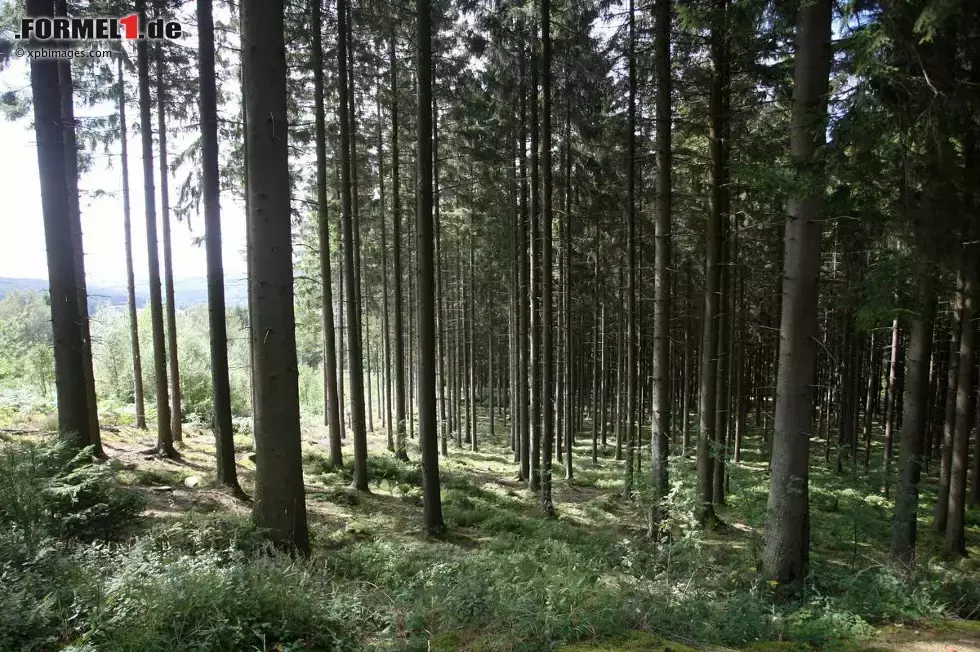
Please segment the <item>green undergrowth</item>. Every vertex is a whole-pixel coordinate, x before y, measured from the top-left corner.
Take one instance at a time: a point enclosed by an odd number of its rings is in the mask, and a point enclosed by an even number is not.
[[[690,460],[672,459],[670,542],[655,546],[645,536],[643,486],[634,503],[624,502],[615,490],[620,468],[606,455],[593,467],[584,444],[573,451],[583,462],[574,482],[555,481],[557,517],[547,517],[514,478],[479,472],[488,460],[455,451],[442,468],[443,509],[450,534],[441,538],[423,537],[418,528],[421,475],[418,460],[403,463],[374,448],[367,466],[372,495],[363,497],[350,489],[351,468],[332,468],[321,450],[309,450],[304,459],[308,483],[313,552],[308,558],[293,557],[270,548],[246,515],[186,513],[170,520],[134,519],[140,500],[112,479],[127,472],[111,465],[73,462],[53,444],[0,444],[0,518],[4,533],[0,552],[0,650],[361,650],[685,650],[705,645],[790,650],[846,646],[870,637],[884,623],[916,623],[955,614],[965,617],[980,604],[975,560],[943,565],[926,555],[916,572],[900,572],[885,563],[879,538],[887,524],[888,507],[869,499],[872,483],[815,471],[813,569],[803,594],[790,603],[757,575],[766,497],[764,471],[754,466],[761,453],[748,451],[745,465],[731,468],[731,495],[719,513],[727,526],[717,533],[695,527]],[[93,523],[83,527],[64,498],[76,481],[88,487],[76,493]],[[484,438],[485,455],[508,459],[503,443]],[[59,463],[34,464],[50,457]]]

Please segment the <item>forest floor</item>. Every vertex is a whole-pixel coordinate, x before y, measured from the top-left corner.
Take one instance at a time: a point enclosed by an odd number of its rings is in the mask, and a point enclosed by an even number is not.
[[[642,455],[636,500],[622,500],[623,463],[615,460],[612,440],[591,463],[591,427],[580,433],[573,449],[574,477],[568,481],[556,460],[554,490],[557,518],[547,518],[523,482],[518,482],[505,419],[497,418],[496,435],[489,434],[486,410],[480,413],[478,452],[449,443],[449,457],[440,459],[447,536],[436,540],[422,535],[418,440],[408,439],[409,463],[395,461],[380,430],[369,435],[369,495],[351,489],[351,441],[344,442],[344,469],[329,465],[325,427],[304,425],[304,463],[308,511],[316,566],[311,576],[326,581],[348,610],[358,605],[346,626],[356,649],[501,650],[567,650],[873,649],[980,652],[980,605],[980,511],[968,513],[970,558],[944,563],[936,554],[942,542],[931,526],[934,472],[926,473],[920,513],[919,560],[917,569],[894,569],[886,559],[893,503],[881,490],[884,477],[879,469],[834,472],[823,460],[822,443],[816,441],[811,479],[811,576],[804,595],[788,603],[778,589],[758,580],[768,481],[761,437],[750,435],[741,463],[730,465],[728,504],[717,509],[723,526],[708,533],[694,525],[693,459],[672,457],[671,543],[657,546],[647,539],[644,504],[648,456]],[[180,460],[166,460],[144,453],[155,441],[155,433],[122,426],[103,433],[104,447],[120,483],[144,495],[146,507],[131,536],[159,536],[177,548],[174,532],[196,529],[196,555],[207,537],[225,543],[247,529],[250,505],[214,487],[214,442],[209,431],[187,426],[178,447]],[[238,434],[235,446],[243,488],[251,494],[254,469],[252,435]]]

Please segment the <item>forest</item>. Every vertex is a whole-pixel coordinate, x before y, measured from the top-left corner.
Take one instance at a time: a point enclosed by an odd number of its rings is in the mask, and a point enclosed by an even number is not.
[[[27,208],[42,218],[47,279],[0,281],[0,650],[142,651],[264,650],[980,650],[980,8],[962,0],[132,0],[7,0],[0,4],[0,119],[16,126],[35,153],[39,196],[4,185],[3,238],[18,239]],[[37,28],[66,18],[138,25],[140,35],[96,41]],[[101,300],[91,273],[94,246],[125,265],[123,303]],[[206,300],[180,301],[187,240],[206,260]],[[241,227],[241,252],[222,242]],[[231,285],[237,263],[245,269],[240,293]],[[123,227],[106,228],[106,205]]]

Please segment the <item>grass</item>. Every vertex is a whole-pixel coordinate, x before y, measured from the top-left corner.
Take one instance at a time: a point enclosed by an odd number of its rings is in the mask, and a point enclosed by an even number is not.
[[[801,599],[788,603],[757,576],[769,479],[759,436],[750,432],[742,465],[730,465],[731,494],[719,513],[727,528],[705,533],[694,524],[693,459],[672,458],[671,544],[656,547],[645,537],[644,468],[636,501],[622,500],[622,466],[607,449],[593,466],[587,435],[574,446],[575,478],[567,482],[556,464],[554,495],[557,518],[547,517],[516,475],[502,417],[495,437],[486,432],[482,418],[479,453],[450,447],[450,456],[440,460],[446,537],[432,540],[421,533],[421,469],[416,441],[409,440],[409,463],[388,454],[382,432],[369,435],[369,495],[351,490],[351,441],[345,442],[343,468],[329,465],[322,426],[304,426],[304,466],[314,551],[309,559],[294,559],[268,550],[248,517],[248,506],[212,489],[214,444],[209,432],[187,428],[179,462],[147,458],[140,453],[152,443],[152,434],[127,428],[102,433],[119,482],[142,494],[151,503],[142,520],[109,543],[75,544],[27,570],[0,566],[21,601],[38,595],[40,611],[0,599],[0,611],[18,627],[0,625],[0,649],[4,631],[40,631],[35,649],[54,649],[73,642],[80,649],[144,650],[261,649],[538,650],[683,650],[705,646],[793,649],[852,644],[871,638],[885,624],[927,623],[937,632],[950,616],[976,617],[980,594],[976,586],[978,525],[975,511],[969,522],[973,558],[949,565],[938,560],[939,540],[921,509],[919,571],[898,573],[886,562],[892,503],[880,494],[880,473],[837,475],[815,457],[812,472],[812,574]],[[254,469],[250,437],[238,435],[235,442],[243,486],[251,493]],[[922,505],[929,506],[935,474],[925,477]],[[190,474],[201,480],[195,489],[182,484]]]

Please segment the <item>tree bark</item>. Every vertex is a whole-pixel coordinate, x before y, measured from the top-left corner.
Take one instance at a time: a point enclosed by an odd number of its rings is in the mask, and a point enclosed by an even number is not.
[[[976,334],[976,329],[972,321],[977,307],[978,265],[976,255],[977,245],[967,245],[964,276],[962,288],[963,302],[959,355],[960,360],[956,397],[956,407],[950,470],[950,481],[943,553],[948,556],[961,556],[966,554],[965,535],[965,509],[967,470],[970,440],[971,394],[973,390],[973,375],[975,366],[973,359]]]
[[[347,43],[347,0],[338,0],[337,52],[338,62],[338,87],[340,111],[341,184],[341,214],[344,260],[344,275],[347,306],[347,335],[350,383],[351,425],[354,447],[354,483],[357,490],[368,492],[367,461],[367,450],[362,363],[360,340],[360,330],[357,291],[352,210],[352,149],[348,98]]]
[[[947,391],[944,412],[940,475],[937,489],[938,495],[933,514],[935,527],[938,532],[945,532],[947,523],[951,468],[953,452],[953,439],[956,417],[956,404],[958,392],[960,357],[960,339],[962,331],[964,302],[963,287],[966,275],[966,260],[960,260],[960,268],[958,272],[956,292],[951,313],[949,354],[947,369]]]
[[[211,372],[213,399],[213,430],[216,447],[216,482],[238,494],[242,494],[237,475],[232,423],[230,383],[228,367],[227,332],[223,265],[221,247],[220,192],[217,103],[214,33],[212,0],[197,0],[198,44],[202,154],[202,184],[207,272]]]
[[[528,251],[529,201],[527,153],[527,111],[528,93],[526,77],[526,62],[522,43],[519,65],[520,86],[519,99],[520,124],[518,136],[519,147],[520,205],[517,233],[518,263],[518,309],[519,357],[517,395],[519,417],[518,434],[520,461],[518,479],[524,481],[530,481],[530,442],[529,397],[528,391],[530,362],[529,339],[530,335],[529,312],[531,308],[529,274],[530,276]]]
[[[439,534],[445,529],[441,507],[438,460],[438,432],[436,398],[436,379],[435,266],[433,246],[434,235],[433,222],[432,89],[431,71],[432,67],[431,12],[429,0],[416,0],[418,59],[417,65],[418,87],[418,137],[417,154],[418,176],[417,214],[418,324],[419,350],[418,370],[419,436],[423,474],[423,523],[428,534]]]
[[[929,389],[929,370],[932,352],[932,334],[936,299],[933,279],[929,272],[923,272],[919,282],[919,313],[914,317],[907,354],[907,374],[903,399],[905,405],[899,453],[899,486],[894,513],[890,553],[893,558],[907,566],[914,565],[917,528],[917,516],[919,497],[919,483],[923,462],[922,448],[927,417],[927,401]]]
[[[399,161],[398,120],[398,93],[396,47],[394,32],[392,33],[389,49],[389,60],[391,80],[392,165],[393,273],[394,314],[394,353],[396,406],[395,411],[395,452],[398,459],[407,460],[406,443],[406,410],[405,361],[402,294],[401,234],[401,211]]]
[[[702,503],[698,519],[703,523],[712,525],[716,518],[712,503],[715,496],[715,466],[720,453],[718,443],[723,434],[717,422],[719,401],[718,390],[721,320],[721,308],[724,223],[725,184],[724,146],[722,141],[723,79],[724,36],[722,27],[716,24],[711,28],[710,49],[713,66],[710,84],[710,121],[709,146],[711,157],[711,206],[707,224],[704,296],[704,314],[702,332],[700,411],[700,426],[697,445],[697,461],[698,493]],[[726,5],[725,0],[716,0],[714,10],[722,16]]]
[[[243,1],[243,39],[247,46],[244,57],[245,105],[247,120],[249,213],[247,219],[250,242],[251,276],[248,283],[254,311],[251,333],[254,354],[256,471],[253,515],[257,526],[268,530],[275,543],[307,553],[309,546],[303,477],[294,312],[292,259],[285,46],[283,40],[283,6],[258,0]]]
[[[636,174],[636,91],[637,83],[635,55],[636,36],[635,31],[635,0],[629,0],[628,29],[628,75],[629,83],[627,117],[627,150],[626,265],[627,272],[626,287],[626,325],[625,352],[626,363],[625,434],[624,499],[632,498],[634,441],[637,386],[636,339],[636,247],[635,242],[636,220],[636,192],[635,188]]]
[[[30,63],[34,121],[48,269],[59,427],[60,436],[72,441],[79,449],[92,441],[90,407],[85,380],[84,335],[79,300],[79,283],[77,273],[77,242],[72,233],[71,187],[66,159],[65,131],[62,127],[62,95],[58,60],[31,58]],[[34,16],[51,16],[53,12],[52,2],[43,0],[27,0],[27,14]]]
[[[331,465],[339,468],[343,462],[341,447],[342,419],[338,389],[335,324],[334,326],[327,183],[326,125],[324,91],[322,28],[321,22],[322,10],[322,0],[312,0],[311,27],[313,32],[312,63],[314,78],[315,132],[317,176],[317,210],[318,242],[320,254],[319,267],[321,291],[321,323],[323,330],[323,358],[325,424],[328,428]]]
[[[655,234],[654,301],[652,418],[651,445],[651,482],[653,494],[650,515],[650,535],[656,538],[663,516],[663,502],[669,491],[667,460],[669,453],[671,409],[669,379],[670,281],[668,274],[671,264],[671,170],[672,166],[671,127],[670,35],[671,19],[670,0],[658,0],[655,6],[655,52],[657,85],[656,98],[656,163],[657,169],[656,192],[657,196]]]
[[[158,136],[160,171],[161,222],[162,230],[164,266],[164,289],[166,297],[166,320],[168,365],[170,384],[170,408],[172,437],[175,442],[182,441],[182,425],[181,390],[176,323],[176,314],[169,198],[169,169],[167,143],[166,110],[166,88],[163,77],[164,73],[163,46],[158,40],[155,44]]]
[[[889,492],[894,430],[896,422],[897,384],[899,360],[900,329],[897,316],[892,323],[889,369],[886,404],[884,443],[884,492],[887,498]]]
[[[789,199],[784,252],[779,361],[771,469],[771,479],[767,510],[768,519],[763,560],[764,575],[774,581],[795,586],[803,582],[808,564],[809,528],[808,479],[816,336],[818,285],[820,269],[820,198],[810,193],[798,193]],[[800,7],[798,11],[790,148],[792,158],[796,165],[818,179],[822,176],[817,158],[818,151],[825,141],[825,123],[831,56],[831,3],[827,0],[818,0]],[[813,188],[823,187],[811,177],[806,185]]]
[[[78,186],[78,165],[76,127],[74,108],[74,90],[70,60],[62,59],[59,63],[59,79],[65,152],[66,176],[69,192],[68,196],[77,285],[79,312],[82,323],[84,379],[89,420],[89,445],[93,446],[95,455],[101,458],[105,456],[102,447],[92,360],[91,340],[83,241]],[[55,14],[67,16],[67,0],[56,0]]]
[[[119,90],[118,106],[120,127],[122,184],[127,285],[127,298],[130,329],[131,351],[133,366],[134,390],[134,404],[136,416],[136,427],[143,430],[147,429],[145,410],[142,367],[139,340],[138,319],[135,291],[134,267],[132,249],[131,216],[128,162],[128,128],[126,114],[125,84],[123,74],[123,60],[120,56],[117,67]]]
[[[542,43],[541,72],[542,86],[542,127],[541,160],[542,175],[541,260],[542,309],[541,322],[542,369],[541,382],[542,430],[543,445],[542,452],[541,502],[546,515],[554,512],[551,493],[552,485],[552,460],[554,436],[555,407],[551,399],[554,388],[553,306],[552,297],[553,282],[552,265],[552,169],[551,152],[552,140],[551,117],[551,54],[550,21],[550,0],[540,0]]]
[[[530,109],[530,213],[529,217],[530,231],[529,238],[530,258],[529,262],[530,276],[530,354],[529,409],[530,442],[529,489],[533,492],[540,491],[540,478],[542,431],[541,416],[543,412],[541,402],[543,395],[541,388],[542,339],[541,300],[541,266],[542,248],[540,240],[539,191],[539,162],[538,79],[538,64],[535,44],[536,28],[531,34],[530,91],[529,95]]]
[[[150,95],[148,42],[140,39],[137,43],[137,51],[141,124],[141,136],[143,151],[144,203],[145,207],[149,276],[151,318],[153,341],[157,415],[157,453],[169,457],[175,457],[168,391],[166,350],[158,249],[152,142],[151,103]],[[146,0],[137,0],[136,9],[142,25],[146,25]]]

